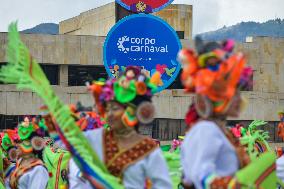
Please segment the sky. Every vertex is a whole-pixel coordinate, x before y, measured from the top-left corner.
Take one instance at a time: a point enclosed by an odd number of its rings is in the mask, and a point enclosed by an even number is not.
[[[175,0],[174,3],[181,4],[188,4],[193,5],[193,34],[201,33],[218,29],[225,25],[228,26],[244,21],[249,21],[264,22],[270,19],[280,18],[284,20],[284,0]],[[89,10],[113,1],[114,0],[23,0],[0,0],[0,32],[6,32],[9,23],[13,21],[18,20],[19,29],[21,30],[31,28],[41,23],[58,23],[63,20],[79,15],[81,12]]]

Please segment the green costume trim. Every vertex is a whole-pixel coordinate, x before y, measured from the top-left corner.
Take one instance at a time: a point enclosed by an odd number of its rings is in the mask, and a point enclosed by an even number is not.
[[[267,124],[267,122],[260,120],[255,120],[249,125],[245,135],[240,139],[242,145],[246,145],[248,150],[247,150],[251,160],[252,161],[256,160],[258,158],[259,154],[255,149],[255,145],[257,141],[260,142],[262,142],[265,146],[267,150],[271,152],[272,151],[267,141],[267,140],[269,137],[269,133],[258,129],[259,126],[262,126]]]
[[[18,130],[18,134],[21,140],[25,140],[29,138],[33,132],[34,130],[33,126],[31,123],[27,126],[26,126],[22,124],[19,125]]]
[[[48,179],[47,189],[60,189],[61,186],[67,186],[69,181],[62,177],[65,172],[67,174],[64,176],[68,176],[68,163],[71,157],[71,154],[67,151],[60,149],[56,149],[54,152],[51,148],[51,146],[46,146],[43,152],[43,160],[47,168],[49,173],[51,173],[52,176]]]
[[[44,119],[41,119],[38,125],[38,126],[44,130],[44,131],[48,131],[48,129],[46,125],[45,126],[45,122]]]
[[[136,89],[135,82],[134,80],[126,81],[128,80],[124,77],[121,77],[118,82],[115,82],[113,88],[114,86],[114,89],[115,99],[119,102],[123,104],[127,103],[133,100],[136,96]],[[129,82],[127,87],[126,88],[122,86],[121,82]]]
[[[179,184],[181,183],[182,173],[181,169],[182,169],[180,161],[180,151],[178,147],[177,150],[173,152],[172,153],[167,151],[163,151],[163,154],[166,161],[169,169],[169,173],[172,181],[173,187],[174,188],[178,188]],[[162,147],[161,147],[162,149],[164,148]]]
[[[31,142],[28,140],[26,140],[24,141],[19,144],[21,147],[23,149],[27,151],[32,151],[33,149]]]
[[[266,152],[266,153],[261,154],[259,158],[252,162],[247,166],[236,173],[236,177],[238,182],[242,185],[241,189],[252,189],[256,188],[260,186],[260,188],[271,189],[276,188],[277,179],[275,166],[276,156],[275,154],[270,152]]]
[[[12,146],[12,142],[7,133],[6,133],[2,139],[2,144],[1,144],[3,149],[6,151]]]

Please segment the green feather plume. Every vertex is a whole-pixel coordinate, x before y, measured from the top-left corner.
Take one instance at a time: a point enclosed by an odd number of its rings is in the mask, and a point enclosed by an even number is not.
[[[247,134],[240,139],[241,144],[247,146],[247,150],[250,157],[252,161],[258,158],[260,154],[255,150],[255,146],[256,142],[259,142],[265,145],[266,149],[271,152],[271,149],[267,141],[268,138],[269,140],[269,133],[262,130],[258,129],[259,126],[262,126],[267,124],[267,122],[260,120],[255,120],[249,125],[247,130]]]

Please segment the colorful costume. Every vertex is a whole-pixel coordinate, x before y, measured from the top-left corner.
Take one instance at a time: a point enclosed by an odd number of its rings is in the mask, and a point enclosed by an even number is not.
[[[97,129],[86,133],[86,136],[92,146],[106,166],[111,174],[121,179],[125,188],[142,188],[146,187],[145,184],[150,179],[152,188],[171,188],[171,184],[166,164],[162,154],[155,141],[147,137],[128,149],[120,149],[111,129]],[[135,127],[140,123],[148,123],[152,121],[154,111],[151,102],[151,96],[156,89],[155,82],[141,73],[139,68],[135,67],[128,67],[124,76],[115,81],[111,79],[105,82],[101,81],[96,82],[89,87],[95,98],[97,107],[101,115],[105,115],[105,104],[110,101],[115,101],[127,107],[126,110],[121,119],[125,126],[130,127]],[[80,173],[76,166],[70,165],[70,188],[79,188],[83,185],[87,185],[78,177]]]
[[[277,132],[279,137],[283,140],[284,140],[284,112],[280,111],[282,112],[278,112],[279,118],[280,116],[280,121],[278,125],[278,131]]]
[[[197,54],[192,50],[185,49],[180,52],[179,57],[181,61],[184,65],[184,69],[181,77],[186,90],[197,94],[195,101],[196,111],[200,117],[199,121],[192,126],[186,136],[182,144],[181,159],[184,174],[183,181],[186,187],[193,188],[234,188],[250,186],[254,188],[260,187],[267,188],[275,188],[276,184],[274,154],[266,154],[250,163],[250,159],[245,149],[233,135],[225,127],[224,116],[229,108],[236,94],[242,88],[249,87],[252,83],[251,79],[252,69],[245,67],[245,56],[241,53],[232,54],[232,51],[234,46],[233,41],[228,40],[223,45],[215,42],[205,43],[199,38],[196,38],[196,42]],[[263,171],[268,177],[263,177]],[[256,171],[252,177],[252,171]]]
[[[33,188],[38,189],[45,188],[47,184],[49,176],[47,171],[42,161],[38,159],[34,159],[30,158],[24,165],[20,159],[19,161],[14,172],[12,174],[10,178],[10,185],[11,189],[26,189]]]
[[[3,158],[3,153],[0,147],[0,158],[1,156],[0,163],[0,189],[4,189],[5,187],[5,182],[3,170],[4,170],[3,167],[3,160],[2,156]]]
[[[284,123],[282,120],[278,125],[278,135],[283,141],[284,139]]]
[[[49,173],[49,178],[46,189],[67,189],[68,187],[68,163],[70,159],[71,155],[68,151],[59,148],[55,148],[54,149],[53,144],[49,144],[44,148],[43,155],[43,159],[45,166],[46,166]]]
[[[278,159],[276,163],[277,164],[276,168],[277,166],[277,175],[279,179],[281,179],[282,182],[284,182],[284,163],[283,148],[279,148],[276,150],[280,151],[278,155],[279,155],[280,158]],[[284,111],[279,111],[278,114],[280,119],[280,123],[278,125],[278,135],[283,141],[284,139]]]
[[[283,184],[284,182],[284,156],[282,155],[281,157],[277,159],[276,164],[277,176],[282,182]],[[281,186],[284,187],[284,185]]]
[[[45,145],[44,139],[40,136],[41,131],[25,118],[25,122],[21,123],[18,127],[18,134],[21,141],[19,144],[19,147],[21,151],[21,158],[17,161],[15,170],[12,173],[10,177],[10,185],[11,189],[26,189],[30,188],[39,189],[46,188],[49,176],[47,170],[44,165],[43,161],[37,156],[38,153],[39,157]]]
[[[236,126],[231,128],[232,129],[230,129],[232,133],[234,136],[234,137],[238,138],[242,137],[242,132],[244,129],[243,125],[239,124],[236,124]]]
[[[8,166],[4,169],[4,177],[5,185],[7,189],[10,188],[10,177],[12,173],[15,169],[16,167],[15,163],[13,163],[9,162]],[[8,160],[3,160],[6,161],[10,161]]]
[[[240,139],[241,144],[246,146],[250,156],[251,161],[252,160],[257,159],[262,153],[267,152],[272,152],[272,151],[267,141],[268,138],[269,140],[269,133],[259,129],[257,127],[266,125],[268,123],[261,120],[256,120],[251,123],[250,124],[247,129],[244,129],[243,127],[243,133],[245,133]]]
[[[65,150],[65,146],[59,139],[58,135],[54,134],[54,130],[56,126],[56,122],[52,121],[52,116],[48,110],[47,106],[41,106],[41,114],[47,127],[54,138],[56,142],[51,141],[43,151],[43,159],[47,167],[50,174],[50,180],[49,178],[47,189],[51,189],[72,188],[72,186],[69,187],[69,181],[68,177],[70,164],[69,161],[71,158],[71,154]],[[82,106],[81,103],[78,103],[77,106],[71,105],[69,107],[72,112],[72,116],[77,120],[77,124],[82,131],[87,131],[103,127],[105,124],[95,112],[89,112],[90,110]]]
[[[3,177],[6,188],[10,188],[9,184],[10,180],[10,177],[12,173],[15,169],[15,164],[17,157],[17,150],[15,141],[18,139],[17,134],[18,133],[14,130],[5,130],[4,133],[1,133],[1,148],[3,149],[2,153],[3,161]]]
[[[118,147],[115,140],[111,137],[111,132],[105,130],[104,128],[86,132],[86,136],[94,149],[98,154],[101,160],[105,162],[111,174],[112,174],[123,179],[123,184],[125,188],[144,188],[145,184],[146,178],[150,179],[152,183],[152,188],[171,188],[171,185],[168,173],[168,170],[164,160],[163,155],[160,150],[156,145],[151,139],[146,139],[142,141],[138,144],[133,146],[133,148],[126,151],[119,151]],[[88,189],[93,187],[82,177],[81,172],[75,164],[73,160],[70,163],[70,171],[69,180],[71,189],[76,189],[83,188]]]
[[[247,150],[249,153],[251,159],[253,159],[257,158],[260,154],[268,151],[272,152],[272,151],[267,141],[268,138],[269,140],[269,133],[264,131],[260,129],[258,129],[259,126],[263,126],[267,124],[268,123],[261,120],[256,120],[254,121],[248,125],[247,129],[242,126],[243,125],[237,124],[236,127],[230,129],[233,135],[238,139],[239,139],[242,145],[246,146]]]

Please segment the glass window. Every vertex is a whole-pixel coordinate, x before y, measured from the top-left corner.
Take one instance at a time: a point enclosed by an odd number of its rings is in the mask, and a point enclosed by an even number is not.
[[[176,31],[177,35],[178,35],[179,39],[184,39],[185,36],[183,35],[185,35],[184,32],[185,31]]]
[[[181,82],[180,78],[182,71],[181,69],[176,79],[175,80],[167,89],[183,89],[183,86]]]
[[[85,83],[88,82],[92,82],[93,80],[97,80],[101,78],[107,79],[108,77],[108,75],[104,67],[105,66],[81,66],[71,65],[73,66],[68,66],[68,85],[71,86],[85,86]]]
[[[49,80],[51,85],[58,85],[59,83],[59,67],[58,65],[54,65],[40,64],[40,65],[42,69],[46,75],[48,80]]]

